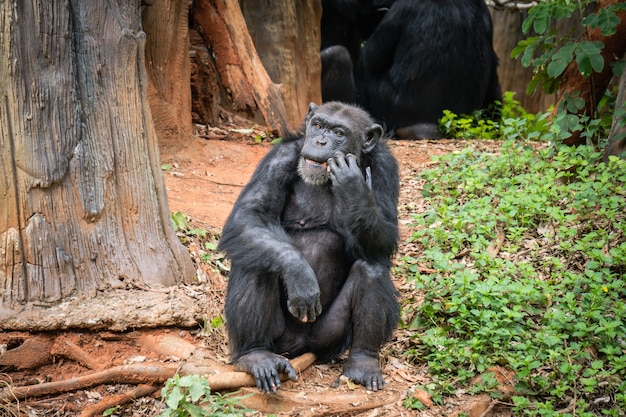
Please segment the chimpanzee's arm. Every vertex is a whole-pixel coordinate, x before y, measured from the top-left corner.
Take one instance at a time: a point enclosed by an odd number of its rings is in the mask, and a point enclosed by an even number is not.
[[[397,204],[399,192],[399,180],[397,163],[384,143],[380,143],[361,163],[365,166],[369,166],[371,171],[371,186],[367,184],[361,169],[357,166],[355,157],[351,155],[345,156],[339,153],[329,161],[334,192],[344,201],[346,211],[345,226],[347,230],[347,247],[356,257],[376,262],[388,263],[390,257],[396,249],[399,238],[397,220]]]
[[[219,246],[239,268],[248,268],[251,276],[259,276],[261,272],[280,276],[287,291],[289,309],[292,315],[303,321],[314,321],[321,312],[320,291],[314,272],[298,249],[293,246],[289,237],[281,225],[280,219],[289,191],[289,186],[295,179],[302,141],[293,141],[275,146],[260,163],[247,186],[243,189],[223,229]]]

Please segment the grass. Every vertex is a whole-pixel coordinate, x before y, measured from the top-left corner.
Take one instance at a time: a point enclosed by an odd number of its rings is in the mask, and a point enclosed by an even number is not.
[[[405,257],[401,267],[414,287],[426,295],[423,305],[405,304],[405,328],[413,331],[412,343],[406,354],[418,362],[427,361],[433,382],[427,389],[443,402],[447,396],[496,364],[515,371],[517,384],[511,402],[514,415],[523,416],[621,416],[626,415],[626,281],[626,161],[615,159],[603,164],[601,154],[588,147],[543,147],[508,140],[504,142],[499,155],[476,152],[470,148],[442,157],[438,168],[418,174],[426,183],[422,191],[430,209],[415,215],[412,240],[423,248],[418,257]],[[495,392],[493,384],[482,383],[473,392]]]

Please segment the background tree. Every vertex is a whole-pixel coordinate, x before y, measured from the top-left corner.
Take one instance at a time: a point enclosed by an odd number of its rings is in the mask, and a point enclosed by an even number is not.
[[[149,79],[149,97],[151,110],[160,146],[170,144],[174,145],[182,139],[192,134],[190,74],[191,70],[189,55],[189,47],[190,43],[188,17],[191,2],[184,0],[159,1],[157,6],[153,0],[150,5],[142,7],[142,26],[147,35],[145,63]]]
[[[0,3],[0,110],[0,237],[0,317],[4,328],[33,329],[67,327],[90,321],[93,326],[123,327],[128,312],[115,303],[115,290],[130,285],[137,287],[164,287],[194,280],[194,270],[189,255],[173,232],[160,165],[158,148],[148,98],[148,79],[145,69],[145,34],[142,30],[139,2],[94,0],[89,2],[77,1],[14,0]],[[92,313],[81,317],[79,303],[93,306],[101,291],[115,308],[103,317]],[[41,306],[62,300],[77,304],[55,319],[54,313],[41,316]],[[145,316],[153,316],[155,311],[145,311]]]
[[[321,103],[321,64],[319,51],[321,42],[320,26],[322,10],[320,0],[307,0],[294,2],[290,0],[273,1],[271,7],[264,3],[254,0],[240,0],[241,6],[250,35],[264,66],[273,82],[282,84],[285,98],[287,117],[291,127],[298,128],[307,112],[310,102]]]
[[[520,65],[520,61],[511,57],[511,53],[519,42],[534,34],[525,34],[522,30],[523,22],[528,15],[528,9],[537,2],[531,1],[522,1],[513,3],[501,0],[487,2],[490,6],[494,29],[494,49],[499,59],[498,74],[502,91],[510,91],[515,93],[515,99],[519,101],[526,111],[530,113],[544,112],[557,102],[557,92],[548,93],[538,90],[527,92],[527,88],[533,77],[533,69]],[[573,16],[567,19],[562,19],[554,23],[556,31],[562,33],[572,33],[572,36],[579,36],[582,30],[579,17]]]
[[[210,76],[204,78],[208,85],[214,87],[204,92],[205,85],[195,86],[196,90],[207,103],[203,104],[208,110],[199,112],[209,114],[213,120],[201,120],[207,124],[215,124],[219,122],[220,112],[219,107],[267,126],[282,133],[289,123],[285,107],[282,86],[272,83],[257,53],[248,31],[238,2],[222,0],[197,0],[194,5],[193,20],[204,43],[209,49],[205,57],[207,61],[200,64]]]

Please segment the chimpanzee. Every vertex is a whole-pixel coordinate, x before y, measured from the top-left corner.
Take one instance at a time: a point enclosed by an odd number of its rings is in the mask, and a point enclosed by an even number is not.
[[[350,353],[344,364],[343,375],[370,390],[380,390],[385,384],[379,365],[378,350],[396,328],[399,312],[397,292],[390,279],[391,256],[396,249],[398,240],[397,205],[399,182],[397,162],[382,139],[383,130],[363,109],[338,102],[329,102],[319,106],[311,103],[305,120],[304,133],[283,139],[262,160],[236,202],[224,226],[219,247],[229,256],[231,263],[225,306],[225,314],[232,359],[236,368],[253,375],[260,390],[275,392],[280,385],[279,373],[285,373],[294,381],[297,373],[286,358],[313,351],[322,362],[337,358],[350,347]]]
[[[324,102],[337,100],[347,103],[354,103],[358,101],[356,85],[360,76],[360,57],[362,44],[374,30],[390,6],[396,0],[322,0],[321,38],[322,98]]]
[[[346,103],[357,103],[357,91],[352,59],[347,48],[341,45],[334,45],[321,50],[320,54],[322,67],[321,88],[322,86],[322,98],[324,102],[329,101],[340,101]]]
[[[363,100],[360,104],[389,129],[395,129],[397,136],[409,138],[431,137],[438,134],[437,123],[444,109],[463,114],[487,107],[496,100],[502,100],[496,69],[497,57],[492,46],[493,30],[489,11],[483,0],[398,0],[390,8],[362,49],[363,83]]]

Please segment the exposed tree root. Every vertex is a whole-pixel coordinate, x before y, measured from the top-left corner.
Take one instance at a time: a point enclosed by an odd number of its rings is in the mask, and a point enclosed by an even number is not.
[[[55,341],[51,349],[50,353],[55,356],[63,356],[76,362],[92,370],[101,370],[105,368],[107,364],[98,361],[73,342],[62,337],[58,337]]]
[[[252,376],[244,372],[235,372],[216,373],[211,368],[189,364],[184,365],[164,363],[156,364],[137,364],[117,366],[109,369],[80,376],[71,379],[28,386],[9,387],[0,391],[0,401],[8,402],[47,395],[56,395],[67,392],[104,384],[141,384],[156,385],[160,384],[177,373],[184,375],[195,374],[206,375],[210,386],[213,391],[237,389],[246,386],[254,386],[255,382]],[[290,362],[299,373],[315,362],[316,356],[310,352],[295,358]]]

